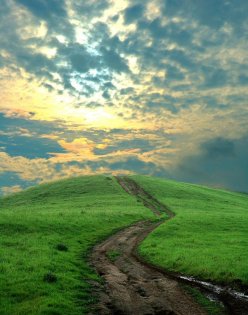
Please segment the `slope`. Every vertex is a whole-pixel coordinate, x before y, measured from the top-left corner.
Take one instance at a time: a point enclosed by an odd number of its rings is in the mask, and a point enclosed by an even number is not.
[[[153,214],[133,197],[125,193],[114,178],[101,176],[88,176],[64,180],[49,184],[38,186],[0,200],[0,230],[1,236],[0,257],[0,289],[1,293],[0,314],[6,315],[51,314],[55,315],[64,314],[70,315],[86,313],[89,305],[93,302],[91,295],[91,281],[99,280],[94,271],[89,268],[87,261],[88,252],[94,244],[115,231],[136,221],[153,218]]]
[[[170,271],[196,276],[200,278],[223,283],[228,283],[232,286],[241,289],[247,288],[248,282],[248,195],[221,190],[212,189],[202,186],[194,185],[144,176],[134,176],[135,181],[142,186],[145,190],[167,206],[176,214],[173,219],[161,225],[148,236],[139,248],[140,254],[154,264],[161,266]]]

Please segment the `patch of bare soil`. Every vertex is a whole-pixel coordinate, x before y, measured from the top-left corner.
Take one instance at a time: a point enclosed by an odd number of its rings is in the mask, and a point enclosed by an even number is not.
[[[142,221],[137,223],[132,226],[120,231],[95,247],[92,256],[92,262],[99,274],[104,280],[104,284],[105,290],[100,292],[100,301],[96,308],[94,314],[153,315],[153,314],[188,315],[201,315],[206,314],[196,302],[186,293],[182,290],[177,281],[171,279],[152,267],[139,261],[134,254],[137,244],[142,239],[161,223],[155,222]],[[135,195],[144,202],[145,205],[158,215],[165,210],[171,218],[174,214],[168,210],[155,199],[151,196],[143,191],[135,182],[125,177],[118,177],[117,179],[121,186],[129,193]],[[111,259],[111,253],[115,254]]]
[[[139,262],[132,253],[140,236],[148,233],[158,224],[147,222],[140,222],[119,232],[111,237],[101,244],[95,247],[92,258],[92,261],[98,272],[105,281],[105,291],[100,293],[100,301],[94,314],[107,314],[144,315],[142,314],[150,315],[154,314],[201,315],[206,314],[194,300],[182,290],[176,281],[168,278],[163,274],[156,270]],[[108,257],[108,253],[113,251],[121,254],[112,262]]]

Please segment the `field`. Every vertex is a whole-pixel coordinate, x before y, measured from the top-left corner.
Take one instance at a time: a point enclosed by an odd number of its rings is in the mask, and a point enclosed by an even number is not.
[[[148,236],[142,244],[139,249],[141,255],[154,264],[159,265],[168,270],[196,276],[200,278],[229,283],[233,285],[248,285],[248,196],[244,194],[235,193],[223,190],[215,190],[206,187],[142,176],[134,176],[133,179],[147,191],[161,202],[168,206],[176,215],[175,217],[161,225]]]
[[[94,245],[116,231],[135,222],[147,219],[155,219],[153,213],[137,198],[126,193],[113,177],[99,176],[85,176],[41,185],[13,195],[0,199],[0,289],[1,293],[0,314],[5,315],[60,315],[64,314],[71,315],[85,314],[94,301],[92,294],[92,283],[100,280],[88,263],[89,252]],[[137,183],[175,213],[175,217],[162,224],[151,233],[139,247],[139,252],[147,260],[168,270],[196,276],[200,278],[239,285],[248,285],[248,195],[212,189],[206,187],[143,176],[131,176]],[[107,256],[111,262],[118,259],[120,251],[109,251]]]
[[[93,302],[91,297],[90,282],[98,277],[87,265],[87,255],[92,246],[115,230],[145,218],[153,218],[152,213],[134,198],[124,192],[115,179],[101,176],[89,176],[65,180],[50,184],[42,185],[0,200],[0,245],[0,289],[1,293],[0,314],[5,315],[21,315],[34,314],[55,315],[62,314],[73,315],[85,313],[89,304]]]

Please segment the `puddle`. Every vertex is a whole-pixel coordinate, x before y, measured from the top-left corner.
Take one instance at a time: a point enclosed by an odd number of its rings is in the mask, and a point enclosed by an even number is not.
[[[181,276],[179,276],[179,278],[188,282],[197,284],[206,289],[218,295],[228,295],[236,299],[238,299],[248,302],[248,295],[245,294],[241,292],[239,292],[231,288],[226,287],[218,285],[213,284],[208,282],[198,280],[193,277]]]

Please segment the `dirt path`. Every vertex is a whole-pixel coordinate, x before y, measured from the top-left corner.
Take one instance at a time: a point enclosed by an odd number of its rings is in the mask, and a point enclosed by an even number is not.
[[[154,314],[201,315],[206,315],[199,305],[187,294],[183,291],[178,282],[167,277],[155,269],[141,262],[136,258],[134,253],[137,245],[144,237],[160,224],[160,222],[153,222],[143,221],[118,232],[99,245],[95,246],[92,256],[92,262],[98,272],[105,281],[105,288],[104,292],[100,292],[100,301],[96,308],[95,314],[101,314],[150,315]],[[133,181],[125,177],[118,177],[117,179],[120,185],[129,193],[134,195],[158,216],[162,211],[166,211],[170,218],[174,215],[154,198],[148,194]]]

